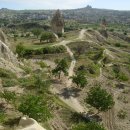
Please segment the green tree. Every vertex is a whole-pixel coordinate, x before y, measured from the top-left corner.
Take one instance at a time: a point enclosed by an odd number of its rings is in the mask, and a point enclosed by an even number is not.
[[[68,64],[66,59],[62,59],[62,60],[58,62],[57,67],[56,65],[55,69],[52,70],[52,74],[55,75],[59,74],[57,75],[59,75],[59,79],[60,79],[61,73],[62,72],[66,75],[68,75],[67,68],[68,70]]]
[[[42,31],[39,29],[33,29],[32,32],[34,35],[35,36],[38,38]]]
[[[48,109],[46,102],[44,102],[42,97],[34,95],[27,95],[24,97],[23,98],[18,108],[18,110],[24,114],[24,115],[28,115],[30,117],[36,119],[34,120],[43,121],[47,121],[51,116],[51,114],[49,110]]]
[[[105,128],[101,125],[97,123],[93,122],[86,123],[82,122],[81,123],[74,125],[71,130],[105,130]]]
[[[41,35],[40,42],[44,41],[51,42],[55,42],[56,40],[56,38],[53,33],[49,32],[45,32]]]
[[[23,57],[25,53],[25,48],[23,44],[24,43],[19,43],[16,47],[16,53],[17,53],[19,57]]]
[[[76,84],[77,86],[81,88],[85,87],[86,83],[87,85],[87,80],[84,74],[85,73],[77,72],[75,76],[72,77],[72,82]]]
[[[106,111],[112,108],[114,104],[114,101],[112,95],[107,92],[107,91],[103,89],[99,86],[94,86],[96,87],[92,87],[88,93],[88,95],[86,99],[86,103],[87,103],[94,107],[98,110],[98,114],[100,111]]]

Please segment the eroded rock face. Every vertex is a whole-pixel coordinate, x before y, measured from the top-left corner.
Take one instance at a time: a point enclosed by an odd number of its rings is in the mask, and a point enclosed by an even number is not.
[[[13,54],[8,45],[10,44],[7,42],[7,39],[1,29],[0,31],[0,58],[4,58],[3,59],[13,63],[16,64],[17,64],[18,61],[17,60],[16,56]]]
[[[5,43],[0,40],[0,58],[2,58],[6,60],[15,64],[17,64],[17,58],[16,57]]]
[[[10,49],[9,47],[9,43],[8,43],[6,38],[4,34],[0,28],[0,68],[4,68],[5,69],[10,70],[15,73],[19,75],[21,75],[19,74],[23,71],[21,69],[17,67],[19,63],[17,59],[17,58]]]

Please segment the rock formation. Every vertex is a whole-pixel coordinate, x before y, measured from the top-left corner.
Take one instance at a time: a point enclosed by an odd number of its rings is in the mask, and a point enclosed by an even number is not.
[[[5,35],[1,29],[0,30],[0,68],[4,68],[12,71],[13,72],[17,73],[18,71],[18,73],[21,72],[21,71],[22,70],[17,67],[18,63],[18,61],[16,57],[10,49],[9,46],[9,44],[6,37],[5,36]]]
[[[60,10],[57,10],[54,15],[51,22],[52,31],[57,34],[65,33],[64,32],[64,21],[62,16],[60,12]]]
[[[45,129],[40,125],[37,123],[38,122],[34,120],[34,119],[26,117],[22,117],[19,123],[19,125],[21,128],[17,130],[47,130]]]

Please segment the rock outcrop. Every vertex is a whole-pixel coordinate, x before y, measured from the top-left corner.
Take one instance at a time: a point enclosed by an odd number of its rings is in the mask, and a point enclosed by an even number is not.
[[[21,128],[17,130],[47,130],[45,129],[41,126],[41,125],[37,123],[37,121],[31,118],[26,117],[22,117],[19,123],[19,125]]]
[[[21,69],[17,67],[19,62],[18,62],[17,58],[10,49],[9,46],[9,44],[5,35],[1,29],[0,30],[0,68],[5,68],[3,69],[11,70],[13,72],[18,73],[22,71]]]
[[[64,21],[60,12],[60,10],[57,10],[52,19],[51,23],[52,31],[57,34],[61,34],[64,33]]]
[[[0,31],[0,58],[2,58],[8,61],[16,64],[18,62],[16,57],[12,52],[9,47],[9,44],[5,35],[1,29]]]

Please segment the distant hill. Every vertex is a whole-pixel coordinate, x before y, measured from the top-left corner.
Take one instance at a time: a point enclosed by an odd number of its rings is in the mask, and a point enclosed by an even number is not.
[[[130,23],[130,11],[120,11],[116,10],[100,9],[93,8],[90,6],[88,6],[84,8],[74,9],[66,10],[62,10],[63,15],[65,19],[72,19],[85,23],[93,23],[97,22],[102,18],[106,18],[108,22],[121,23],[125,24],[126,23]],[[11,10],[4,8],[0,10],[0,19],[9,19],[10,21],[13,20],[39,20],[50,19],[52,16],[54,12],[54,10],[19,10],[21,11],[15,10]]]

